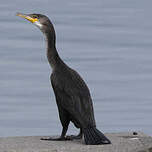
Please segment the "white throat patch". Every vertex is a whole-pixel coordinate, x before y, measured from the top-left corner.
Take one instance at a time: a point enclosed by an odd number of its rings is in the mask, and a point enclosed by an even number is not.
[[[35,21],[34,23],[37,27],[41,29],[43,25],[38,21]]]

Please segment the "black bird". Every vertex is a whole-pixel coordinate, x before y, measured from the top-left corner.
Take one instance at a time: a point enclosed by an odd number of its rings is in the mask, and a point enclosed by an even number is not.
[[[88,145],[107,144],[111,144],[110,140],[105,137],[103,133],[102,133],[96,128],[96,124],[95,121],[92,101],[89,90],[86,84],[79,74],[74,70],[67,66],[60,57],[56,49],[56,37],[54,28],[49,18],[44,15],[40,14],[25,14],[17,13],[17,15],[26,19],[33,23],[42,31],[46,38],[47,44],[47,55],[48,61],[51,67],[52,67],[51,82],[55,95],[59,113],[60,120],[63,128],[62,131],[61,136],[58,138],[42,138],[42,140],[64,140],[81,139],[84,134],[84,139],[86,144]],[[75,136],[66,136],[66,134],[70,121],[74,123],[74,125],[78,128],[80,128],[80,132],[79,135]]]

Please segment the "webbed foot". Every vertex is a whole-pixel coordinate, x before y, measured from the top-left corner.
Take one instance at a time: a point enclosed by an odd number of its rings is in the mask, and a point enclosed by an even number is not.
[[[69,138],[63,137],[54,138],[56,137],[52,138],[54,137],[45,137],[40,139],[41,140],[54,141],[62,141],[71,140]]]
[[[70,140],[81,139],[82,137],[82,135],[78,134],[80,135],[74,135],[66,136],[66,138]]]

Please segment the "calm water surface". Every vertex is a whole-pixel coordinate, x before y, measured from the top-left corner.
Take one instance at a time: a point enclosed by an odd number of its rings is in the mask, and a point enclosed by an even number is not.
[[[0,136],[42,135],[60,134],[61,126],[59,121],[58,114],[53,91],[50,85],[49,77],[51,70],[46,59],[45,42],[42,33],[34,26],[30,23],[20,18],[15,16],[15,12],[32,13],[34,12],[46,14],[50,17],[55,26],[57,37],[57,48],[60,55],[68,65],[77,70],[86,81],[90,89],[93,99],[96,119],[98,128],[104,132],[115,132],[139,130],[152,135],[152,123],[151,119],[152,115],[152,18],[152,8],[151,10],[152,1],[144,0],[93,0],[84,1],[64,0],[60,1],[50,0],[28,0],[24,1],[16,0],[12,1],[6,0],[0,2],[0,95]],[[78,132],[71,124],[69,133]]]

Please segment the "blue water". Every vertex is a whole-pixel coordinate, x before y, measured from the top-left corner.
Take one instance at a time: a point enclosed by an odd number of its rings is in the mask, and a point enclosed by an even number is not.
[[[51,69],[47,61],[46,54],[46,48],[43,34],[34,26],[30,23],[20,18],[15,16],[15,12],[32,13],[40,13],[48,15],[55,26],[57,38],[57,48],[60,55],[67,64],[79,72],[89,86],[93,100],[96,120],[98,128],[104,132],[111,132],[134,131],[140,130],[152,136],[152,123],[151,119],[152,113],[152,22],[151,17],[152,11],[151,7],[152,1],[144,0],[90,0],[86,1],[76,0],[64,0],[60,1],[50,0],[28,0],[24,1],[16,0],[12,1],[6,0],[0,2],[0,82],[0,136],[42,135],[51,135],[60,134],[61,128],[54,96],[52,88],[50,84],[49,76],[51,73]],[[68,133],[75,133],[78,131],[71,125]]]

